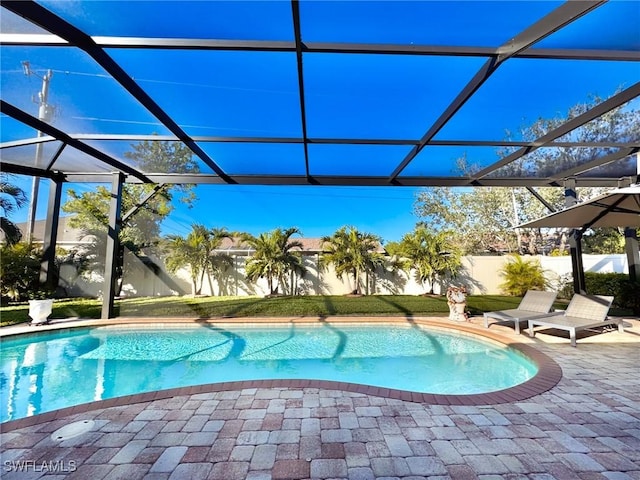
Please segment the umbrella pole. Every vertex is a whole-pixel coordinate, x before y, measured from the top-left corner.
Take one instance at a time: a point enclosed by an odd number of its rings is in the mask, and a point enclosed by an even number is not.
[[[582,238],[583,230],[577,229],[571,229],[569,236],[569,242],[573,276],[574,293],[585,294],[586,290],[582,253]],[[578,203],[575,178],[565,180],[564,190],[565,198],[565,207],[570,207]]]
[[[624,231],[625,237],[625,247],[627,256],[630,281],[634,282],[640,280],[640,255],[639,246],[636,229],[626,227]]]
[[[581,294],[586,294],[586,286],[583,262],[582,257],[582,231],[575,229],[571,231],[569,238],[570,250],[573,274],[574,292]]]

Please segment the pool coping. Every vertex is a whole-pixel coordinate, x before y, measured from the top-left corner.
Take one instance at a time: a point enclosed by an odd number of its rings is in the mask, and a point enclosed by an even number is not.
[[[73,414],[85,413],[93,410],[154,401],[179,396],[255,388],[314,388],[346,391],[419,403],[436,405],[480,406],[518,402],[546,392],[558,384],[562,377],[562,369],[553,359],[530,345],[515,340],[468,322],[458,322],[430,317],[387,317],[299,317],[265,318],[261,317],[225,318],[121,318],[105,320],[85,320],[57,322],[28,329],[18,329],[14,332],[2,331],[0,337],[10,337],[27,333],[86,327],[111,326],[160,325],[165,326],[189,323],[212,325],[235,324],[306,324],[319,322],[332,324],[361,323],[406,323],[461,332],[501,343],[517,350],[533,361],[538,366],[538,372],[534,377],[518,385],[501,390],[479,394],[431,394],[351,383],[323,380],[284,379],[236,381],[175,388],[118,397],[90,402],[1,423],[1,431],[6,432],[55,420]]]

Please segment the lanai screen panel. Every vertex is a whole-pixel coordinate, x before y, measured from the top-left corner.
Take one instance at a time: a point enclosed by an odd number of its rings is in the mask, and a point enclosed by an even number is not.
[[[637,2],[483,1],[241,1],[3,1],[0,19],[1,76],[0,167],[9,172],[62,177],[69,181],[109,181],[109,172],[123,171],[128,182],[344,185],[557,186],[570,177],[585,185],[615,185],[625,176],[637,182],[637,154],[640,147],[640,9]],[[186,173],[166,165],[140,165],[130,152],[145,142],[174,143],[191,154],[194,167]],[[40,135],[48,138],[45,157],[54,161],[38,161],[30,156]]]

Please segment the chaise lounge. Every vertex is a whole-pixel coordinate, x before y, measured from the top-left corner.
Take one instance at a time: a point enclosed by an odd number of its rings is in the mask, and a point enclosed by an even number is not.
[[[516,333],[520,334],[520,323],[536,317],[548,315],[556,298],[557,293],[552,292],[528,290],[516,309],[512,309],[488,312],[484,312],[484,326],[489,329],[489,318],[498,320],[492,323],[514,323]]]
[[[572,298],[567,308],[564,312],[555,312],[542,317],[528,320],[528,325],[529,333],[532,337],[536,334],[534,327],[539,327],[550,328],[568,331],[570,336],[571,346],[576,347],[576,333],[583,330],[591,330],[600,327],[611,325],[617,325],[620,332],[624,331],[622,320],[609,318],[607,316],[614,297],[610,296],[588,295],[575,294]]]

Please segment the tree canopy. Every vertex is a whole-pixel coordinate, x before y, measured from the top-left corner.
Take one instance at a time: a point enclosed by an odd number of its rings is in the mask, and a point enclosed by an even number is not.
[[[498,177],[502,176],[527,177],[532,176],[543,177],[552,176],[583,165],[617,151],[615,147],[588,146],[559,148],[551,145],[536,149],[519,159],[495,171],[492,175]],[[637,140],[637,134],[640,130],[640,111],[632,104],[619,106],[559,138],[558,141],[582,142],[596,144],[600,142],[632,142]],[[575,118],[594,108],[606,99],[594,94],[586,102],[577,104],[569,108],[565,115],[559,114],[552,118],[540,118],[533,122],[522,126],[518,132],[506,132],[507,141],[518,137],[525,141],[534,141],[559,127],[565,122]],[[607,172],[622,176],[627,172],[635,174],[635,155],[632,155],[595,168],[601,173]],[[512,153],[513,148],[499,149],[500,158]],[[613,94],[619,93],[621,89]]]
[[[124,222],[121,231],[122,238],[127,238],[139,244],[143,244],[150,239],[156,239],[159,234],[160,222],[169,215],[174,208],[172,201],[177,200],[192,206],[195,199],[194,185],[180,185],[162,186],[153,197],[144,202],[142,201],[157,187],[153,185],[125,184],[123,188],[122,201],[122,211],[126,212],[139,206],[137,211]],[[124,156],[134,162],[143,171],[166,171],[170,173],[185,172],[195,173],[199,171],[198,165],[193,159],[192,152],[182,142],[144,141],[137,144],[132,144],[130,152],[125,152]],[[111,191],[106,186],[98,186],[94,191],[80,192],[70,188],[67,192],[69,199],[62,207],[64,212],[75,214],[70,221],[72,227],[90,230],[105,230],[108,224],[109,204],[111,197]]]
[[[122,194],[122,212],[136,211],[122,223],[119,237],[121,249],[119,256],[120,261],[117,274],[121,279],[125,249],[138,258],[144,251],[152,251],[158,243],[161,223],[174,209],[174,201],[181,201],[191,206],[195,199],[194,185],[165,185],[158,188],[154,185],[140,184],[124,184]],[[68,199],[62,207],[63,212],[73,215],[69,222],[72,227],[80,229],[91,242],[87,252],[99,263],[103,260],[105,252],[104,246],[108,225],[108,219],[111,194],[109,188],[99,185],[92,191],[79,192],[73,189],[67,191]],[[192,152],[182,142],[144,141],[137,144],[131,144],[131,151],[125,153],[125,157],[134,162],[142,171],[195,172],[199,170],[198,164],[193,160]],[[134,263],[130,262],[123,268],[132,267]],[[156,189],[155,195],[147,198]]]
[[[544,238],[540,229],[524,231],[512,227],[551,213],[528,188],[481,187],[465,188],[429,187],[419,193],[413,210],[423,224],[437,231],[451,230],[456,232],[466,254],[475,254],[488,252],[545,253],[555,250],[563,253],[569,229],[558,229]],[[581,147],[555,147],[551,145],[535,149],[521,158],[498,169],[489,175],[496,177],[533,177],[560,176],[574,168],[586,165],[616,150],[597,146]],[[629,136],[640,130],[640,111],[627,105],[617,108],[571,132],[557,140],[581,142],[596,144],[603,141],[630,142]],[[518,132],[506,132],[506,140],[534,141],[566,122],[591,109],[603,101],[599,96],[593,96],[588,102],[575,105],[564,114],[551,118],[541,118],[520,128]],[[614,230],[604,235],[593,235],[585,250],[602,251],[608,248],[619,249],[621,233]],[[536,189],[536,193],[556,210],[565,208],[564,188],[549,187]],[[617,172],[635,172],[635,154],[623,159],[593,168],[600,170],[611,170]],[[472,175],[486,167],[468,161],[465,155],[457,160],[456,171],[461,174]],[[587,199],[605,192],[602,188],[578,188],[578,199]],[[502,148],[497,151],[500,159],[514,152],[514,148]]]

